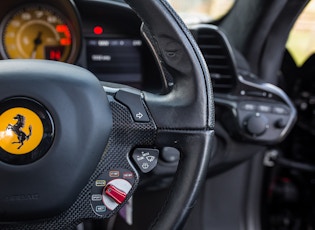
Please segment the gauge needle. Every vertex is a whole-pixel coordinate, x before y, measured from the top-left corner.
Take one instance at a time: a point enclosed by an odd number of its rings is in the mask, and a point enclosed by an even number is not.
[[[36,58],[37,47],[41,44],[42,44],[42,40],[41,37],[42,33],[43,32],[39,31],[36,38],[33,40],[34,44],[34,46],[33,50],[31,54],[31,58],[34,59]]]

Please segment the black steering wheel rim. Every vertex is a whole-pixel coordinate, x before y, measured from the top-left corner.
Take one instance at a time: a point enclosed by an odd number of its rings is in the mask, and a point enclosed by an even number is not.
[[[19,222],[13,221],[12,216],[3,214],[7,210],[0,210],[0,227],[4,229],[61,229],[68,228],[86,218],[97,219],[101,217],[92,214],[87,198],[98,176],[108,169],[127,168],[135,174],[135,181],[128,197],[134,192],[139,181],[139,172],[134,163],[130,161],[131,150],[140,146],[150,146],[157,149],[167,146],[174,147],[180,150],[181,154],[180,162],[171,192],[160,213],[152,224],[151,229],[180,229],[192,207],[205,178],[210,156],[213,136],[214,116],[213,98],[208,70],[198,47],[185,25],[165,0],[140,0],[128,0],[128,4],[138,13],[143,22],[142,32],[153,50],[164,72],[168,72],[174,79],[174,86],[167,95],[155,95],[145,92],[133,90],[106,88],[114,123],[109,138],[107,133],[93,133],[94,136],[103,135],[104,140],[110,139],[106,144],[99,145],[98,148],[105,148],[105,152],[100,152],[94,173],[88,173],[89,177],[88,183],[84,186],[78,186],[81,190],[77,198],[72,200],[73,204],[61,210],[60,214],[52,213],[36,218],[29,217]],[[9,84],[19,72],[25,77],[22,71],[27,71],[27,76],[46,74],[48,68],[52,74],[54,68],[60,69],[60,80],[58,87],[68,79],[62,72],[68,73],[70,66],[65,64],[36,61],[9,60],[2,64],[11,68],[15,65],[19,66],[16,71],[12,72],[7,68],[0,77],[0,82],[4,82],[10,76]],[[116,97],[118,90],[138,95],[147,110],[150,122],[146,124],[141,123],[137,124],[130,122],[130,112]],[[23,86],[15,88],[18,92],[3,94],[1,100],[18,96],[36,99],[36,95],[30,93],[34,88],[24,91]],[[94,97],[101,97],[100,87],[94,82],[90,84],[99,92]],[[48,98],[40,101],[49,108],[52,103]],[[113,215],[124,204],[121,204],[106,217]],[[127,128],[131,130],[129,139],[121,136],[126,135]],[[91,75],[86,71],[78,70],[79,75]],[[123,152],[119,157],[115,159],[115,151]],[[0,165],[7,172],[9,171],[7,165]],[[84,204],[83,210],[77,210],[80,204]],[[39,75],[32,80],[41,82]],[[26,68],[33,65],[36,70]],[[112,162],[108,163],[108,159],[111,155]],[[39,101],[44,94],[38,95]],[[104,111],[100,114],[107,114],[110,121],[109,115]],[[103,127],[109,132],[111,128]],[[102,121],[99,117],[92,118]],[[69,85],[65,91],[70,91]],[[128,145],[125,149],[120,146]],[[137,130],[135,135],[132,130]],[[3,201],[9,197],[14,198],[8,195]],[[97,107],[101,107],[100,101]],[[60,129],[65,125],[59,125]],[[127,127],[121,128],[122,124]],[[134,142],[126,144],[127,141]],[[55,107],[49,110],[54,111]],[[98,108],[94,108],[97,113]],[[20,76],[15,79],[19,80]]]

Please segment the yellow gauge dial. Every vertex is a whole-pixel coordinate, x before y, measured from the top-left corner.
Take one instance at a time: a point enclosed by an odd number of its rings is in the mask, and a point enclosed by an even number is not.
[[[72,33],[70,28],[59,12],[47,6],[31,6],[22,8],[15,13],[14,13],[4,21],[4,26],[2,26],[3,35],[2,36],[3,56],[12,59],[43,59],[67,62],[70,57],[74,43]]]

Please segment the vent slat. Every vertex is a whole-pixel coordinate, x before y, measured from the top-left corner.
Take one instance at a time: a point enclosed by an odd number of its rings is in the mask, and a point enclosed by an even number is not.
[[[219,84],[214,82],[213,85],[219,88],[230,88],[230,85],[228,84],[220,84],[222,83]]]
[[[216,79],[230,79],[234,77],[231,75],[226,75],[218,73],[212,73],[211,76],[211,78]]]
[[[212,72],[215,72],[215,68],[217,70],[228,69],[229,70],[230,69],[229,66],[221,65],[211,65],[211,64],[207,66],[210,68],[211,68]]]
[[[202,52],[207,63],[212,81],[214,92],[218,92],[222,93],[229,92],[233,89],[235,85],[236,77],[233,63],[226,44],[223,38],[220,33],[215,30],[211,29],[200,29],[198,32],[197,42]]]
[[[206,54],[205,53],[204,58],[209,59],[226,59],[226,56],[222,55],[210,55]]]
[[[211,49],[209,50],[214,49],[220,49],[223,48],[219,45],[209,45],[211,44],[207,45],[200,45],[199,43],[199,47],[202,49]]]

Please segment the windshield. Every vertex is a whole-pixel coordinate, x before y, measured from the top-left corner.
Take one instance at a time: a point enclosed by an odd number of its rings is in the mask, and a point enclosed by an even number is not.
[[[315,42],[314,38],[315,28],[315,0],[311,0],[307,6],[299,17],[291,31],[288,41],[286,46],[298,66],[302,66],[307,59],[313,54],[315,53]]]
[[[192,24],[203,23],[217,20],[221,18],[228,13],[234,4],[236,0],[169,0],[169,2],[175,9],[180,15],[187,24]]]

